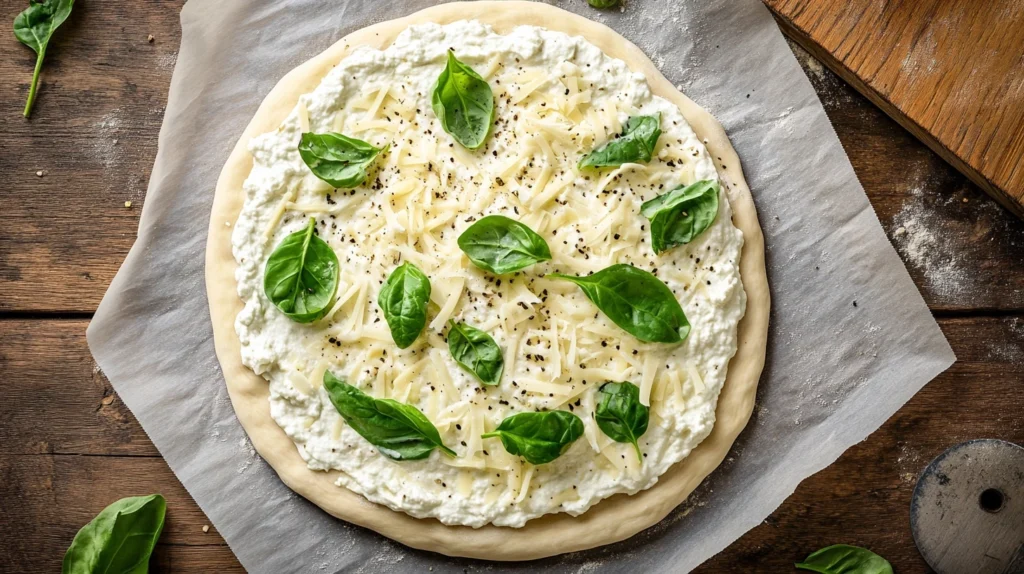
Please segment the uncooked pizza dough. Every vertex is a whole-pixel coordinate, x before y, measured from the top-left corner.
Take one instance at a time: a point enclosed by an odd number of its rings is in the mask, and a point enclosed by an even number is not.
[[[655,523],[682,501],[721,460],[750,416],[757,382],[763,364],[767,330],[768,292],[764,268],[762,239],[750,195],[738,168],[739,162],[718,123],[669,84],[638,49],[607,28],[552,7],[537,4],[485,2],[442,6],[356,32],[286,76],[266,99],[230,157],[218,183],[208,245],[207,278],[217,349],[236,411],[257,449],[290,487],[338,517],[369,527],[409,545],[456,555],[509,560],[534,558],[615,542]],[[246,145],[253,136],[275,130],[295,106],[299,95],[312,92],[324,76],[356,46],[384,49],[409,25],[428,22],[440,24],[469,19],[491,25],[498,34],[508,34],[515,26],[528,24],[583,37],[613,58],[623,59],[632,70],[643,73],[654,94],[676,104],[716,160],[718,174],[734,212],[733,223],[742,231],[744,242],[740,267],[748,301],[746,317],[739,324],[737,354],[729,364],[728,376],[718,400],[717,419],[709,436],[683,460],[660,477],[660,484],[632,496],[616,495],[590,509],[586,499],[577,504],[577,517],[549,513],[518,528],[446,526],[430,518],[418,519],[369,503],[354,492],[334,486],[335,480],[352,488],[352,477],[339,472],[311,472],[295,447],[296,443],[312,469],[324,463],[308,452],[298,438],[294,444],[278,425],[282,420],[282,401],[275,403],[276,423],[270,415],[267,382],[242,365],[241,343],[232,325],[243,304],[237,297],[236,264],[229,237],[243,205],[242,183],[249,175],[253,162]],[[455,512],[416,513],[456,523],[479,525],[489,521],[517,525],[546,511],[542,505],[535,513],[489,514],[449,505]],[[402,508],[386,498],[367,496],[385,504]],[[283,424],[294,439],[296,427]],[[251,351],[245,363],[255,365]],[[642,489],[659,478],[653,475]],[[553,538],[548,530],[563,534]]]

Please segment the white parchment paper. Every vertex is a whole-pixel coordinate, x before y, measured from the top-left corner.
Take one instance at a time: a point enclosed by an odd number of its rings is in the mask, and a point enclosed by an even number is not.
[[[950,349],[882,229],[815,94],[765,7],[756,0],[630,0],[625,11],[596,11],[581,0],[554,3],[609,25],[640,46],[675,84],[721,120],[740,155],[766,237],[773,304],[767,367],[761,380],[754,417],[725,462],[684,504],[658,525],[624,543],[525,564],[491,564],[410,550],[374,533],[336,520],[288,490],[251,448],[232,410],[214,351],[203,276],[206,233],[216,178],[235,142],[265,96],[281,76],[353,30],[434,4],[433,0],[190,0],[181,13],[183,36],[137,240],[87,330],[94,357],[187,489],[221,532],[245,567],[253,572],[441,572],[470,570],[548,572],[681,572],[697,566],[763,520],[804,480],[876,429],[926,383],[954,362]]]

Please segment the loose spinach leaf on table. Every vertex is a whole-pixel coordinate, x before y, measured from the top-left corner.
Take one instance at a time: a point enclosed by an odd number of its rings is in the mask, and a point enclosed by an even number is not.
[[[166,501],[160,494],[123,498],[109,505],[77,533],[63,559],[61,574],[91,574],[99,572],[141,574],[148,572],[149,559],[163,528],[166,511]]]
[[[303,161],[317,177],[336,188],[354,188],[366,181],[368,168],[379,155],[387,152],[390,144],[378,148],[364,141],[331,132],[320,134],[306,132],[301,135],[298,151]]]
[[[561,456],[569,446],[583,434],[584,427],[581,419],[571,412],[559,410],[543,412],[524,412],[505,418],[494,431],[481,435],[482,438],[499,437],[506,451],[511,454],[523,457],[527,462],[537,465],[547,463]]]
[[[643,342],[678,343],[688,335],[690,326],[680,305],[669,288],[651,273],[625,264],[617,264],[588,276],[571,276],[560,274],[552,274],[547,276],[571,281],[578,285],[589,299],[614,323]]]
[[[446,67],[439,76],[432,95],[432,108],[443,128],[449,134],[460,144],[470,150],[478,149],[485,141],[493,123],[495,110],[492,90],[486,81],[470,67],[457,59],[452,51],[448,51]]]
[[[602,432],[616,442],[632,444],[641,463],[643,459],[637,440],[647,431],[649,420],[649,408],[641,403],[639,387],[629,382],[607,382],[598,389],[598,403],[594,413],[595,421]]]
[[[412,263],[405,263],[394,270],[384,283],[378,297],[378,304],[382,310],[391,332],[393,339],[398,347],[404,349],[408,347],[415,341],[426,325],[428,303],[431,291],[431,285],[426,275]]]
[[[23,112],[24,117],[29,117],[36,97],[39,78],[47,47],[53,33],[68,17],[72,9],[74,0],[30,0],[29,7],[20,13],[14,20],[14,33],[17,39],[37,53],[37,58],[25,108]]]
[[[490,335],[485,332],[464,323],[459,323],[449,320],[450,328],[448,332],[448,343],[450,352],[454,360],[462,367],[473,374],[485,385],[498,385],[503,371],[503,359],[501,349]]]
[[[702,180],[687,186],[680,186],[641,205],[641,214],[650,220],[651,245],[656,254],[676,246],[689,243],[713,223],[717,215],[719,207],[719,183],[713,180]]]
[[[629,118],[623,131],[617,138],[611,140],[584,156],[579,162],[578,167],[582,168],[591,167],[598,167],[617,166],[627,163],[650,162],[660,133],[660,113],[652,116],[634,116]]]
[[[449,456],[458,456],[455,452],[444,445],[435,426],[415,407],[390,399],[375,399],[330,373],[325,371],[323,383],[331,402],[348,425],[381,452],[385,456],[394,460],[416,460],[426,458],[436,447]]]
[[[613,7],[619,3],[619,0],[588,0],[589,5],[592,7],[602,9]]]
[[[827,547],[817,551],[808,556],[803,562],[795,564],[795,568],[816,572],[820,574],[893,574],[893,568],[887,560],[869,550],[859,547],[839,544]]]
[[[339,277],[339,263],[337,257],[328,244],[314,234],[315,220],[311,218],[306,228],[291,234],[284,239],[271,254],[266,263],[264,281],[264,291],[269,300],[291,319],[300,323],[310,323],[323,317],[329,310],[334,301]]]
[[[548,246],[544,239],[526,225],[501,215],[489,215],[475,222],[458,237],[458,245],[476,266],[496,274],[504,274],[514,272],[539,262],[551,260],[551,254]]]

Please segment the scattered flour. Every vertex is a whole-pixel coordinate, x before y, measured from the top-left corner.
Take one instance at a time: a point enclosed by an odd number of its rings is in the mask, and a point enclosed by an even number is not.
[[[357,571],[360,574],[383,574],[394,572],[398,564],[403,561],[408,552],[400,545],[387,540],[383,540],[376,545],[377,553],[370,557],[361,565]]]
[[[247,458],[237,467],[236,472],[240,474],[245,472],[252,464],[257,461],[259,457],[247,436],[243,436],[239,441],[238,445],[241,452]]]
[[[910,191],[910,197],[905,201],[901,210],[893,219],[894,229],[891,234],[896,247],[907,265],[921,273],[924,281],[931,291],[947,300],[956,298],[969,291],[972,271],[963,259],[964,248],[955,244],[954,238],[935,233],[941,229],[944,217],[937,209],[926,188],[928,182],[914,186]]]
[[[901,479],[905,482],[909,482],[906,477],[909,475],[915,478],[924,469],[926,462],[922,458],[919,452],[906,443],[900,443],[898,446],[899,454],[896,459],[897,465],[897,470]]]
[[[97,136],[95,142],[89,150],[90,155],[101,163],[106,170],[116,170],[124,164],[124,154],[119,144],[119,137],[125,126],[124,115],[121,108],[115,108],[106,114],[93,126]]]
[[[797,44],[789,40],[790,45],[801,66],[813,77],[819,79],[823,79],[826,73],[823,64],[816,58]]]
[[[157,67],[161,70],[169,71],[174,69],[178,55],[177,51],[166,54],[162,54],[157,57]]]
[[[127,139],[138,132],[142,124],[123,108],[119,107],[109,111],[93,124],[94,139],[92,145],[84,149],[85,153],[104,170],[104,182],[108,191],[115,195],[117,203],[128,207],[135,202],[141,203],[144,198],[147,183],[144,175],[139,173],[133,160],[137,140]],[[147,111],[152,117],[163,117],[163,108],[152,108]]]
[[[1010,336],[1007,341],[993,340],[989,341],[985,344],[988,350],[989,357],[995,360],[1013,365],[1024,365],[1024,320],[1018,317],[1014,317],[1004,320]]]

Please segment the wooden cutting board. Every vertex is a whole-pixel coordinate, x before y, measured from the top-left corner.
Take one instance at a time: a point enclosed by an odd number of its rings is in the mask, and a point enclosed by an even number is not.
[[[1024,218],[1024,0],[764,0],[786,33],[1015,214]]]

